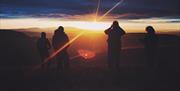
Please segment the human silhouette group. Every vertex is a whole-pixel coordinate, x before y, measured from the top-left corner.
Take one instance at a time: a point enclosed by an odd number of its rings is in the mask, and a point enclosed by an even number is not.
[[[119,63],[121,59],[121,40],[122,36],[126,34],[126,33],[119,25],[118,21],[114,21],[112,25],[107,29],[104,32],[108,37],[107,41],[108,47],[107,46],[108,52],[107,51],[108,58],[108,62],[107,60],[108,68],[111,70],[118,70],[119,68]],[[147,26],[145,30],[147,32],[144,37],[144,38],[140,40],[144,45],[144,48],[147,60],[147,67],[149,68],[153,68],[156,64],[157,56],[158,38],[153,27],[151,26]],[[64,29],[61,25],[59,28],[54,31],[54,34],[52,38],[52,46],[55,51],[59,49],[69,42],[69,40],[68,36],[64,31]],[[42,62],[50,55],[49,51],[51,47],[51,45],[49,41],[46,37],[46,33],[44,32],[42,32],[40,37],[37,42],[37,46]],[[70,59],[67,50],[69,46],[68,46],[65,48],[56,55],[57,65],[57,69],[58,73],[59,71],[68,70],[69,68],[69,63]],[[42,69],[49,68],[50,62],[48,62],[47,65],[42,64]]]

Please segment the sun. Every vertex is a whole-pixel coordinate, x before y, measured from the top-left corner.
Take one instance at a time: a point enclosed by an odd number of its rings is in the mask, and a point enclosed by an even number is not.
[[[94,20],[93,18],[91,23],[91,21],[84,22],[86,21],[82,22],[76,23],[74,27],[82,29],[91,30],[95,31],[104,30],[108,28],[107,26],[110,26],[110,24],[106,22],[100,22],[103,18],[107,17],[108,14],[118,6],[124,2],[124,0],[121,0],[114,5],[114,6],[101,16],[98,15],[100,6],[101,0],[98,0],[98,3],[97,8],[95,14],[91,14],[94,15]]]

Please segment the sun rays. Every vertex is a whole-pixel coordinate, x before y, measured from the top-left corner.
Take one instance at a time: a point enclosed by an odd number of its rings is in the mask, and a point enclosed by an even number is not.
[[[90,26],[88,23],[83,25],[86,26],[87,29],[87,26],[93,27],[97,27],[102,28],[96,25],[98,24],[96,22],[101,20],[107,15],[114,9],[119,5],[123,3],[124,0],[122,0],[120,1],[109,10],[99,18],[98,17],[99,10],[100,6],[101,0],[98,0],[98,1],[95,17],[95,23],[94,21],[93,26]],[[70,44],[76,40],[86,32],[82,32],[77,35],[67,43],[63,46],[57,50],[52,53],[47,59],[44,59],[46,60],[39,65],[34,68],[36,69],[40,68],[41,65],[46,63],[56,56],[59,52],[60,52],[65,48],[70,45]],[[83,50],[79,50],[78,52],[80,56],[81,56],[86,59],[88,59],[93,57],[96,55],[92,52]],[[102,27],[104,27],[103,25]]]
[[[101,20],[106,16],[118,6],[124,2],[124,0],[121,0],[117,3],[110,9],[104,14],[99,18],[98,19],[99,22]]]

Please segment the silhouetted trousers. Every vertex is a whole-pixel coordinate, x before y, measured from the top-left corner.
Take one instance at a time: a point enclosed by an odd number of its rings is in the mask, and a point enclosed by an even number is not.
[[[49,52],[44,50],[40,52],[41,62],[43,63],[48,56],[49,56]],[[43,64],[41,66],[43,70],[45,68],[45,64]],[[50,65],[50,61],[49,63],[48,61],[47,67],[48,69]]]
[[[57,60],[57,70],[59,73],[60,69],[61,71],[66,70],[70,69],[69,68],[69,59],[70,61],[68,53],[65,51],[60,52],[59,55],[58,53],[56,58]]]
[[[121,43],[110,43],[109,41],[108,46],[108,65],[110,69],[115,69],[113,68],[118,69],[119,68],[119,64],[121,51]]]
[[[153,47],[155,48],[145,48],[146,52],[147,64],[146,64],[148,69],[152,69],[156,67],[158,63],[157,60],[157,48]]]

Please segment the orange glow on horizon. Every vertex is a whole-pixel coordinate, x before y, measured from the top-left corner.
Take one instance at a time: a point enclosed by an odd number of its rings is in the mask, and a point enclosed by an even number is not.
[[[96,53],[92,51],[88,50],[87,50],[82,49],[78,50],[79,55],[85,59],[90,59],[95,57],[96,55]]]
[[[84,21],[64,21],[54,20],[43,18],[29,18],[27,19],[1,19],[0,24],[0,29],[18,29],[35,28],[43,28],[41,29],[49,28],[53,27],[56,28],[61,25],[65,27],[65,30],[69,31],[67,27],[80,29],[82,30],[99,31],[103,31],[109,27],[111,26],[112,22],[108,21],[104,22],[102,20],[102,22]],[[166,31],[164,32],[171,31],[179,31],[180,29],[180,23],[176,22],[178,23],[165,22],[168,20],[164,19],[141,19],[140,21],[138,20],[119,20],[119,23],[121,27],[125,30],[130,33],[133,32],[144,32],[145,28],[145,27],[150,25],[152,26],[157,30],[161,32]],[[52,32],[55,30],[49,30],[45,32]],[[35,31],[31,30],[34,32],[38,32],[39,31]],[[25,21],[27,22],[24,22]]]

